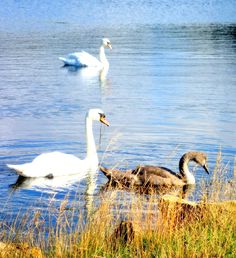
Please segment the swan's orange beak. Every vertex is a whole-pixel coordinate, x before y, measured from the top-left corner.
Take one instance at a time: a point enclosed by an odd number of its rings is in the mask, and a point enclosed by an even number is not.
[[[108,126],[109,126],[109,122],[106,120],[105,116],[100,116],[100,122]]]

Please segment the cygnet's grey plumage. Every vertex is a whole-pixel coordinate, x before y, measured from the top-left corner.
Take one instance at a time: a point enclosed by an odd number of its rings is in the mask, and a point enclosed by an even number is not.
[[[179,162],[179,174],[176,173],[167,168],[156,166],[138,166],[132,170],[123,171],[104,168],[104,167],[100,166],[100,169],[103,173],[109,180],[111,182],[120,183],[127,186],[172,186],[195,185],[195,179],[193,175],[189,170],[188,165],[189,162],[192,161],[198,164],[203,167],[205,171],[209,174],[207,166],[207,157],[205,153],[199,152],[186,152],[181,158]]]

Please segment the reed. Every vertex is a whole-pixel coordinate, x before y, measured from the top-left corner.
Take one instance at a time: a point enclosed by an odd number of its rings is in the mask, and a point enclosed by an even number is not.
[[[222,157],[219,153],[212,179],[207,183],[202,183],[202,199],[198,204],[186,201],[173,201],[164,199],[155,193],[151,195],[145,195],[133,192],[128,192],[117,189],[109,189],[101,194],[99,205],[95,205],[89,213],[86,224],[82,213],[78,212],[75,204],[73,209],[68,209],[68,198],[62,201],[58,209],[49,204],[47,219],[39,212],[35,212],[33,217],[29,216],[30,210],[24,217],[20,216],[9,226],[7,222],[2,221],[0,237],[3,244],[8,244],[8,248],[0,249],[0,257],[236,257],[236,206],[235,179],[226,180],[224,176],[230,165],[222,165]],[[52,220],[56,221],[50,224]]]

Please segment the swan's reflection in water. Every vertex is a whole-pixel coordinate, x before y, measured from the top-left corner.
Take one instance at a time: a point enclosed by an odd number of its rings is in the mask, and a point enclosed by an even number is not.
[[[195,189],[195,185],[174,186],[172,187],[145,187],[133,186],[132,188],[123,186],[124,185],[120,186],[117,184],[111,184],[111,182],[107,182],[106,184],[102,186],[101,191],[101,192],[114,191],[125,191],[143,195],[144,196],[148,199],[152,198],[153,196],[157,196],[157,199],[166,194],[178,197],[182,199],[188,200],[191,196]]]
[[[79,192],[83,197],[83,203],[73,200],[71,204],[68,204],[67,212],[77,212],[78,215],[83,209],[83,220],[86,221],[95,210],[99,209],[98,202],[106,202],[114,216],[114,221],[121,220],[134,219],[141,214],[142,214],[143,219],[150,217],[154,226],[155,225],[159,215],[159,208],[158,204],[161,195],[166,194],[171,194],[186,199],[189,197],[194,189],[194,187],[187,186],[170,189],[123,189],[106,183],[100,190],[99,196],[95,193],[97,186],[96,182],[97,176],[97,171],[89,171],[85,177],[80,177],[76,175],[57,177],[51,179],[47,178],[30,178],[18,177],[17,181],[9,187],[13,190],[29,189],[36,191],[51,193],[54,195],[63,191],[70,191],[76,184],[76,187],[81,187],[81,191]],[[62,204],[63,199],[59,200]],[[60,208],[60,204],[56,207]],[[94,199],[98,197],[100,199]]]
[[[87,213],[87,218],[90,215],[93,209],[94,203],[94,198],[96,186],[96,179],[97,177],[93,174],[89,174],[87,178],[87,185],[85,193],[85,206]]]
[[[101,69],[100,69],[97,67],[85,67],[67,66],[62,66],[61,69],[67,69],[67,71],[73,73],[77,74],[83,79],[85,79],[98,78],[100,82],[104,82],[106,81],[109,68],[110,67],[105,67]]]
[[[102,90],[102,95],[106,95],[110,94],[111,83],[109,79],[107,79],[107,76],[109,68],[107,67],[102,68],[104,69],[99,69],[96,67],[82,67],[68,66],[64,66],[60,68],[66,70],[70,73],[77,76],[79,80],[86,81],[86,83],[87,85],[92,84],[97,84],[99,85],[101,90]]]
[[[161,214],[159,205],[161,197],[165,195],[177,197],[188,200],[191,196],[195,188],[194,186],[187,185],[183,187],[165,188],[146,188],[146,189],[138,187],[132,189],[128,188],[113,186],[107,183],[102,187],[101,192],[104,202],[109,205],[110,209],[114,216],[114,223],[117,223],[117,220],[122,221],[130,221],[138,224],[145,228],[146,225],[151,226],[154,230],[157,226],[157,222],[160,218]],[[147,223],[144,222],[147,221]]]
[[[91,212],[93,205],[95,194],[96,186],[97,170],[93,171],[88,171],[87,174],[82,176],[78,174],[74,175],[66,176],[60,176],[52,178],[47,178],[43,177],[39,178],[28,178],[20,176],[17,179],[15,183],[9,186],[12,191],[16,191],[24,189],[31,190],[37,192],[41,192],[42,194],[46,193],[47,194],[51,194],[55,197],[58,194],[73,191],[81,196],[84,196],[84,206],[83,208],[85,212],[85,217],[87,217]],[[76,189],[81,188],[77,193]],[[78,210],[78,207],[72,207]],[[63,199],[60,200],[63,201]]]
[[[78,183],[86,177],[80,177],[77,175],[71,175],[69,176],[62,176],[51,178],[42,177],[34,178],[28,178],[20,176],[19,176],[17,180],[14,184],[10,185],[11,188],[16,190],[17,189],[28,189],[40,191],[44,191],[44,190],[48,192],[52,191],[53,192],[58,192],[63,189],[68,188],[73,184]]]
[[[105,67],[99,71],[99,80],[101,83],[105,83],[107,78],[108,71],[108,67]]]
[[[96,210],[99,210],[99,206],[97,202],[102,203],[105,201],[114,217],[114,223],[117,223],[117,220],[130,220],[134,221],[139,218],[141,213],[142,220],[150,219],[154,228],[159,216],[159,208],[158,204],[161,195],[166,194],[171,194],[186,199],[188,199],[194,189],[194,187],[187,186],[170,189],[150,189],[144,191],[140,189],[123,189],[106,184],[100,189],[99,195],[95,194],[97,186],[96,182],[97,176],[97,171],[89,171],[86,176],[82,178],[77,175],[57,177],[51,179],[45,178],[30,178],[18,177],[17,181],[10,188],[14,190],[29,189],[36,191],[47,192],[51,192],[53,195],[67,189],[68,191],[75,185],[81,188],[80,194],[83,196],[83,203],[73,200],[71,204],[68,205],[67,210],[67,216],[70,216],[71,213],[78,214],[74,221],[78,221],[79,215],[83,209],[83,221],[86,222],[92,213],[93,215]],[[59,204],[56,212],[57,216],[60,209],[60,204]],[[63,204],[63,198],[59,201]],[[94,199],[98,197],[100,199]]]

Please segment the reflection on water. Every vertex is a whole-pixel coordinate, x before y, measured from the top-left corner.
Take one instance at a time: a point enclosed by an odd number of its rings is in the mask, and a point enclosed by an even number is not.
[[[13,191],[10,191],[14,199],[14,192],[26,189],[35,192],[35,191],[40,192],[46,194],[51,197],[48,200],[49,202],[56,197],[56,195],[63,191],[66,192],[74,185],[80,186],[82,181],[83,186],[83,180],[76,175],[72,175],[68,176],[64,176],[52,178],[51,179],[47,178],[26,178],[19,175],[15,183],[8,186]],[[91,171],[90,171],[84,179],[85,186],[81,188],[85,191],[83,192],[84,198],[84,204],[83,208],[84,212],[84,220],[90,214],[93,208],[95,192],[96,188],[96,182],[97,174]],[[78,210],[78,206],[74,207],[70,203],[71,208]],[[68,196],[64,196],[64,199],[60,200],[68,201]],[[69,199],[72,203],[76,199]],[[77,197],[72,197],[75,198]]]
[[[135,191],[120,189],[116,187],[110,185],[102,191],[102,201],[106,203],[113,212],[114,216],[114,225],[118,221],[132,221],[135,225],[136,221],[144,230],[151,226],[152,229],[156,229],[157,225],[157,222],[161,217],[159,205],[160,201],[160,193],[164,200],[169,201],[179,200],[179,198],[183,198],[185,201],[189,201],[189,198],[194,190],[194,186],[175,187],[167,191],[167,189],[149,189],[152,194],[147,194],[141,191],[141,194],[137,194],[138,188],[135,193]],[[140,223],[140,221],[145,222],[149,223]]]
[[[63,176],[51,178],[42,177],[36,178],[27,178],[20,176],[17,179],[15,183],[10,185],[10,187],[16,190],[17,189],[30,189],[38,191],[44,191],[54,193],[58,192],[61,190],[65,190],[70,188],[70,186],[77,183],[86,177],[82,178],[77,175],[71,175],[67,176]]]
[[[98,78],[101,83],[101,85],[104,84],[107,78],[108,70],[109,72],[109,67],[105,67],[101,69],[100,69],[96,67],[84,67],[68,66],[64,66],[61,68],[69,70],[67,71],[70,72],[78,74],[81,78],[81,79],[86,80],[93,80],[96,82]]]
[[[98,152],[100,159],[107,167],[117,165],[122,168],[133,167],[139,164],[166,166],[176,171],[178,170],[178,159],[184,153],[191,150],[202,151],[208,153],[210,172],[214,169],[217,152],[221,149],[224,163],[228,164],[229,172],[227,176],[231,176],[234,159],[236,152],[235,146],[236,138],[235,130],[236,116],[235,104],[236,92],[235,83],[236,65],[236,48],[235,25],[156,25],[136,24],[131,26],[97,27],[72,27],[63,22],[59,30],[17,31],[9,32],[5,30],[1,31],[0,44],[0,57],[1,61],[0,74],[0,195],[0,216],[17,213],[18,209],[33,206],[44,209],[52,194],[57,206],[69,192],[73,196],[79,196],[78,209],[90,210],[91,202],[99,202],[98,189],[107,182],[100,172],[95,178],[78,180],[69,178],[62,182],[56,179],[39,182],[27,180],[15,192],[9,191],[9,185],[16,183],[17,176],[5,167],[7,163],[21,164],[30,161],[40,153],[58,150],[80,156],[84,155],[85,146],[84,127],[84,114],[90,107],[102,107],[109,118],[111,127],[102,132],[102,139]],[[58,57],[80,48],[92,54],[97,54],[97,45],[104,33],[113,41],[113,53],[107,53],[111,65],[104,82],[100,73],[89,69],[69,70],[72,68],[62,68]],[[206,176],[201,177],[196,174],[197,184],[193,196],[198,197],[200,179],[209,180]],[[99,126],[94,124],[94,132],[98,143]],[[117,134],[122,135],[116,142]]]
[[[190,200],[195,189],[195,185],[174,186],[170,187],[162,186],[157,187],[143,186],[137,186],[127,187],[117,182],[113,182],[109,181],[107,183],[103,185],[100,189],[100,193],[105,193],[111,191],[120,191],[132,193],[136,193],[144,196],[148,199],[150,195],[154,195],[158,197],[165,195],[169,195],[178,197],[186,200]],[[115,201],[121,201],[116,199]]]

